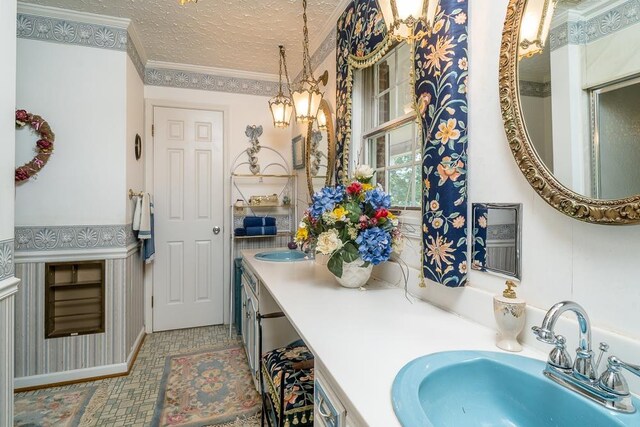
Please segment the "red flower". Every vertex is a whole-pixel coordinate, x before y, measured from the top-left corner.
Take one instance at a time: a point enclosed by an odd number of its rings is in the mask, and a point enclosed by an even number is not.
[[[362,191],[362,187],[361,183],[356,181],[347,187],[347,193],[350,194],[357,194],[361,192]]]
[[[52,142],[49,141],[44,139],[39,139],[36,144],[39,148],[44,150],[51,149],[53,145]]]
[[[19,168],[15,170],[15,180],[18,181],[24,181],[29,179],[29,174],[27,170],[23,168]]]
[[[385,218],[387,217],[389,213],[387,209],[383,208],[381,208],[376,211],[374,216],[376,219]]]
[[[16,110],[16,120],[21,122],[25,122],[28,120],[28,116],[29,116],[26,110]]]

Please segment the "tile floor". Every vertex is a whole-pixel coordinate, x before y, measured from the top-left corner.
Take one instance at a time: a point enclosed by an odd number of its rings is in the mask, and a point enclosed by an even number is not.
[[[150,426],[152,420],[167,356],[193,352],[200,350],[222,348],[241,344],[240,338],[234,334],[230,338],[228,326],[215,326],[154,333],[147,335],[130,374],[126,376],[65,386],[58,389],[72,389],[98,385],[97,391],[86,409],[79,426]],[[37,390],[15,395],[37,394],[42,391]],[[259,424],[249,424],[245,423],[236,427],[252,427]]]

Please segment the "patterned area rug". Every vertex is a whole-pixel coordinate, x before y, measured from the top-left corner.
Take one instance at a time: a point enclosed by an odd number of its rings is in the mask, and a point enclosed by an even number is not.
[[[72,390],[54,390],[41,392],[37,394],[31,393],[27,393],[16,396],[14,410],[14,426],[27,427],[69,427],[78,425],[87,406],[96,391],[98,386]]]
[[[186,426],[190,427],[209,426],[238,426],[252,424],[258,419],[261,403],[260,398],[254,387],[243,347],[233,347],[219,350],[208,350],[190,354],[170,356],[166,358],[166,362],[153,420],[153,426]]]

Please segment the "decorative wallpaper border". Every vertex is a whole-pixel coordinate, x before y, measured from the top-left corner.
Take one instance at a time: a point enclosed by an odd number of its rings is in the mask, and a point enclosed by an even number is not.
[[[132,224],[126,225],[82,225],[15,227],[15,248],[16,252],[33,250],[42,251],[89,249],[125,248],[137,241],[132,228]]]
[[[13,238],[8,240],[0,241],[0,281],[10,278],[14,276],[14,271],[15,267],[14,260],[14,242]]]
[[[145,68],[145,74],[144,83],[149,85],[182,88],[234,93],[263,96],[272,96],[276,94],[278,89],[278,82],[239,78],[171,69]]]
[[[519,87],[521,96],[537,97],[544,98],[551,96],[551,82],[542,83],[524,80],[519,80]]]
[[[141,80],[144,81],[145,70],[145,66],[129,34],[127,32],[127,53],[129,57],[133,63],[139,75]]]
[[[550,46],[552,51],[569,44],[574,45],[587,44],[614,33],[640,22],[640,0],[629,0],[590,19],[581,21],[564,23],[554,28],[550,32]]]
[[[31,39],[100,48],[124,51],[127,49],[127,31],[121,28],[77,22],[74,21],[19,13],[17,16],[17,26],[16,31],[19,38]]]

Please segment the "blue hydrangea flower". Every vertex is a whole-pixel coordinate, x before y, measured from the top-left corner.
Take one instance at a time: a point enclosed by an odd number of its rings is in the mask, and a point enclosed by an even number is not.
[[[376,210],[383,208],[389,209],[391,205],[391,199],[389,195],[379,188],[374,188],[374,189],[367,191],[365,195],[365,202],[367,202]]]
[[[343,186],[337,186],[335,187],[324,187],[313,195],[312,200],[312,204],[310,209],[310,213],[313,218],[317,219],[325,212],[333,210],[336,204],[342,202],[345,194]]]
[[[356,242],[359,246],[360,257],[365,261],[370,263],[376,265],[388,260],[392,251],[392,239],[390,233],[378,227],[373,227],[364,231],[357,237]]]

